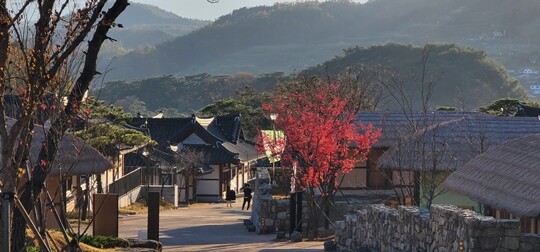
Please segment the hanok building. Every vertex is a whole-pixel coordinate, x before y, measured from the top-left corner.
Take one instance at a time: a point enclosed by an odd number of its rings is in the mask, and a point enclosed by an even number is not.
[[[515,115],[517,117],[536,117],[540,116],[540,108],[536,107],[529,106],[521,104],[520,103],[517,107],[517,111]]]
[[[426,121],[422,120],[423,116],[419,113],[414,113],[410,115],[394,112],[379,112],[367,111],[358,113],[356,121],[365,125],[372,124],[374,128],[382,131],[382,134],[376,143],[373,145],[366,161],[361,163],[357,163],[355,168],[345,176],[341,188],[352,193],[359,190],[366,190],[386,194],[393,194],[396,187],[407,187],[412,184],[413,172],[381,168],[379,159],[386,151],[408,138],[416,128],[421,128],[446,121],[455,120],[464,116],[464,113],[439,113],[429,114]]]
[[[135,160],[152,160],[145,163],[139,162],[139,166],[145,168],[150,162],[155,171],[154,178],[150,183],[159,184],[167,183],[179,185],[181,192],[190,187],[188,198],[191,200],[195,199],[201,202],[212,202],[221,201],[227,185],[238,192],[242,185],[252,179],[252,167],[255,162],[264,156],[256,151],[254,144],[244,138],[239,114],[220,116],[208,118],[201,118],[194,116],[187,118],[134,118],[130,125],[147,133],[158,144],[151,147],[145,153],[141,152],[126,156],[126,162],[132,166],[136,164]],[[188,179],[188,184],[182,184],[185,179],[182,175],[183,165],[180,161],[183,149],[203,153],[204,161],[201,165],[198,175]],[[182,201],[186,200],[184,195]]]
[[[444,187],[467,196],[485,205],[486,213],[498,219],[520,219],[522,232],[540,234],[540,134],[535,134],[512,140],[494,147],[479,155],[451,174],[444,183]]]
[[[357,164],[356,168],[346,176],[342,185],[349,189],[367,189],[373,192],[385,191],[398,197],[411,198],[425,206],[428,202],[420,195],[427,195],[424,190],[434,190],[438,196],[431,200],[433,204],[452,204],[462,207],[473,209],[478,212],[483,212],[483,205],[459,193],[444,191],[440,185],[449,174],[458,169],[474,157],[499,144],[512,139],[540,132],[540,121],[534,117],[497,117],[479,113],[461,112],[430,112],[426,114],[416,113],[409,114],[385,112],[361,112],[358,117],[358,121],[365,124],[372,123],[374,127],[382,129],[382,136],[374,146],[366,162]],[[427,178],[435,178],[440,181],[428,181]]]
[[[59,224],[53,220],[53,207],[60,213],[70,212],[75,209],[84,206],[91,210],[92,206],[89,200],[91,194],[96,193],[95,186],[97,179],[97,175],[107,174],[115,167],[109,160],[82,139],[70,134],[65,134],[60,141],[55,157],[54,162],[52,162],[45,182],[46,186],[42,192],[42,198],[46,201],[51,200],[47,204],[46,212],[50,221],[46,222],[48,227],[57,228]],[[33,125],[34,132],[28,155],[29,166],[36,164],[43,144],[46,140],[48,129],[38,125]],[[19,194],[26,185],[29,177],[25,175],[18,178]],[[9,117],[6,122],[8,127],[12,127],[16,121]]]

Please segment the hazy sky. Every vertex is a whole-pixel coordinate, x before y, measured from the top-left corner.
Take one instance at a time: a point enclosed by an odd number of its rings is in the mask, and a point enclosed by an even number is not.
[[[205,0],[132,0],[136,2],[154,5],[183,17],[192,18],[212,20],[229,13],[236,9],[244,7],[250,7],[264,5],[272,5],[276,2],[296,2],[293,0],[219,0],[219,2],[214,4],[209,3]],[[355,2],[367,2],[367,0],[355,0]]]

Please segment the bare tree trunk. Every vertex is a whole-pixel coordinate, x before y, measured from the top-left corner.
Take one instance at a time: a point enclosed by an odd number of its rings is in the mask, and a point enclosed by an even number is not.
[[[190,186],[189,183],[190,178],[189,174],[184,174],[185,186],[186,187],[185,190],[186,203],[189,207],[190,203],[190,196],[189,191],[190,193],[189,186]]]
[[[161,184],[161,187],[160,194],[163,199],[164,188],[165,184],[169,181],[170,176],[166,176],[165,179],[164,178]],[[162,177],[163,179],[163,176]]]
[[[103,191],[103,186],[101,174],[97,174],[96,176],[97,184],[97,193],[103,193],[104,189]]]
[[[34,168],[33,175],[30,183],[27,183],[26,187],[20,199],[24,207],[29,211],[33,209],[32,197],[35,201],[41,192],[49,170],[49,164],[53,161],[58,149],[58,144],[60,140],[69,126],[70,120],[76,116],[78,112],[78,108],[96,73],[96,67],[98,54],[104,40],[108,39],[107,33],[112,26],[115,20],[125,9],[129,4],[127,0],[116,0],[113,6],[108,10],[100,21],[92,38],[89,42],[83,69],[68,97],[68,103],[57,119],[53,123],[47,136],[46,143],[42,147],[38,159],[45,162],[39,162]],[[14,251],[19,251],[25,247],[25,230],[26,222],[23,220],[14,223],[13,230],[24,230],[11,238]],[[23,218],[19,211],[15,211],[15,215],[14,219],[18,220]]]
[[[321,210],[316,207],[315,200],[314,188],[310,187],[309,189],[305,191],[306,198],[306,202],[308,207],[308,223],[307,227],[306,234],[309,239],[314,239],[318,237],[318,212]]]
[[[420,189],[420,183],[421,183],[420,179],[420,175],[418,171],[414,171],[413,174],[413,205],[420,207],[420,194],[421,196]]]
[[[192,193],[194,196],[194,202],[198,202],[197,193],[197,176],[193,175],[195,176],[192,176],[192,181],[193,193]]]
[[[325,230],[329,230],[330,224],[330,218],[329,220],[330,214],[330,206],[333,205],[334,201],[334,197],[335,183],[336,178],[337,177],[333,176],[332,177],[329,182],[329,183],[326,187],[326,196],[324,197],[324,201],[325,209],[324,207],[325,219],[324,226]]]

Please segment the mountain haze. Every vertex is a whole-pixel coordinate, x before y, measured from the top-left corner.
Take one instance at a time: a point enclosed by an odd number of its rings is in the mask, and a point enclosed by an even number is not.
[[[110,54],[125,52],[141,46],[152,45],[187,34],[210,23],[210,21],[191,19],[181,17],[152,5],[136,3],[132,2],[121,16],[117,19],[117,23],[122,24],[123,28],[110,30],[110,36],[119,41],[115,43],[107,43],[106,46],[110,48],[114,48]],[[104,58],[109,58],[112,56],[108,55]]]
[[[277,73],[256,75],[245,73],[232,75],[218,75],[201,74],[178,77],[172,75],[141,79],[133,81],[118,81],[110,82],[102,89],[93,94],[108,102],[123,107],[127,112],[151,114],[163,109],[169,116],[193,113],[213,102],[235,96],[235,92],[247,86],[253,88],[255,92],[272,91],[278,82],[287,83],[298,76]],[[473,110],[496,99],[509,96],[521,99],[525,98],[525,92],[515,79],[509,76],[501,65],[489,59],[483,51],[451,44],[430,44],[425,47],[429,50],[428,65],[424,73],[428,80],[435,79],[435,88],[429,105],[434,109],[439,106],[452,106],[469,110]],[[371,69],[375,69],[376,80],[372,81],[376,89],[384,92],[386,88],[381,83],[386,82],[389,74],[393,74],[403,81],[403,89],[411,103],[413,109],[419,109],[421,98],[419,91],[419,76],[422,76],[422,54],[425,49],[421,47],[399,44],[388,44],[383,46],[353,47],[345,50],[344,54],[299,73],[299,77],[308,76],[319,76],[324,79],[328,77],[334,79],[339,73],[349,72],[350,67],[359,66],[372,67],[367,73],[371,75]],[[400,109],[387,93],[385,98],[378,109]]]
[[[269,7],[242,8],[220,18],[211,24],[188,34],[159,44],[154,47],[134,51],[118,59],[114,64],[115,70],[108,75],[110,80],[123,79],[132,79],[166,74],[183,75],[204,72],[215,74],[229,74],[242,71],[258,73],[275,71],[296,72],[323,61],[337,54],[344,48],[357,45],[368,45],[395,42],[418,44],[441,41],[468,45],[483,50],[502,62],[513,55],[538,50],[540,35],[536,32],[540,26],[540,4],[535,0],[510,1],[506,0],[376,0],[361,4],[348,1],[310,2],[279,4]]]

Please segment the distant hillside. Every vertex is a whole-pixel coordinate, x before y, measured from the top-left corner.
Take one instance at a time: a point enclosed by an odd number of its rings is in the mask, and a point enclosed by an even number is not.
[[[432,110],[439,106],[452,106],[469,110],[473,110],[494,100],[504,97],[526,98],[525,91],[514,78],[510,77],[502,65],[488,58],[485,52],[468,47],[458,46],[451,44],[427,44],[426,48],[429,53],[426,63],[425,77],[429,80],[434,80],[434,90],[431,100]],[[417,110],[421,104],[420,88],[419,84],[422,73],[422,55],[425,47],[397,44],[388,44],[382,46],[354,47],[344,50],[343,54],[324,63],[308,69],[299,74],[308,76],[317,75],[323,77],[336,75],[349,67],[357,65],[374,66],[380,66],[387,70],[398,73],[403,85],[403,89]],[[389,96],[383,103],[383,108],[397,108],[396,101]]]
[[[172,13],[151,5],[136,3],[131,2],[128,7],[117,20],[117,23],[122,24],[124,28],[111,29],[109,35],[119,41],[114,45],[106,44],[107,47],[116,48],[107,54],[102,56],[107,59],[144,45],[152,45],[169,40],[175,37],[181,36],[200,28],[210,23],[210,21],[206,21],[193,19],[184,18]],[[120,50],[116,49],[119,47],[123,48]]]
[[[278,81],[286,82],[295,77],[277,73],[256,75],[240,73],[233,76],[201,74],[182,77],[166,76],[142,79],[130,82],[124,81],[108,82],[103,89],[93,92],[98,98],[123,107],[130,113],[166,110],[169,115],[184,113],[188,115],[217,100],[234,96],[235,91],[246,86],[252,86],[258,91],[272,91]],[[432,109],[441,106],[451,106],[473,110],[502,97],[525,98],[524,90],[515,80],[509,76],[501,65],[488,58],[484,52],[470,48],[448,44],[429,45],[430,51],[425,74],[429,78],[437,79],[431,101]],[[403,88],[413,101],[417,110],[420,103],[418,83],[422,72],[421,58],[423,47],[399,44],[389,44],[381,46],[361,47],[351,47],[335,58],[299,73],[300,77],[317,75],[323,78],[333,77],[352,66],[381,66],[383,70],[398,73],[404,84]],[[397,103],[387,94],[379,109],[397,109]],[[384,81],[386,72],[380,75]],[[385,90],[384,85],[379,88]]]
[[[152,5],[144,4],[140,3],[130,2],[129,7],[125,11],[117,20],[120,23],[132,25],[144,25],[167,24],[178,24],[183,23],[187,25],[191,25],[202,22],[204,21],[190,19],[181,17],[171,12],[162,9],[156,6]]]
[[[121,81],[110,82],[103,88],[92,93],[97,98],[122,107],[128,112],[135,114],[138,112],[145,114],[151,115],[160,110],[164,110],[168,116],[189,115],[197,111],[203,107],[217,100],[235,96],[235,91],[243,88],[247,86],[254,87],[256,91],[272,91],[275,83],[286,78],[282,73],[262,74],[258,76],[245,73],[241,73],[230,76],[215,76],[207,74],[201,74],[182,77],[166,76],[136,80],[131,82]]]
[[[540,27],[540,5],[537,0],[522,0],[518,1],[498,0],[374,0],[364,4],[347,1],[332,1],[320,3],[310,1],[291,4],[279,4],[269,7],[242,8],[220,18],[213,23],[184,36],[167,41],[147,50],[134,51],[115,61],[115,70],[108,75],[109,79],[132,79],[166,74],[181,75],[205,72],[216,74],[229,74],[242,71],[259,73],[277,71],[296,72],[336,55],[344,48],[356,45],[384,44],[390,42],[421,44],[435,41],[465,44],[485,51],[490,55],[503,62],[514,55],[539,50],[540,34],[536,32]]]

